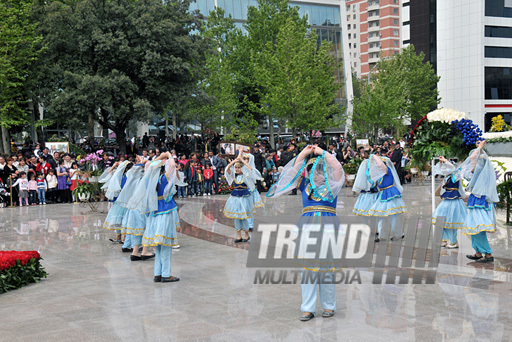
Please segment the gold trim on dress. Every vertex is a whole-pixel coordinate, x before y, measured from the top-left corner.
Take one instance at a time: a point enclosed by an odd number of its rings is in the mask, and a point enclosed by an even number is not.
[[[327,212],[331,213],[336,214],[336,209],[332,207],[327,206],[323,206],[319,205],[321,206],[311,206],[304,208],[303,207],[302,214],[312,212]]]
[[[379,188],[380,191],[388,189],[394,186],[394,185],[394,184],[387,187],[383,188]]]

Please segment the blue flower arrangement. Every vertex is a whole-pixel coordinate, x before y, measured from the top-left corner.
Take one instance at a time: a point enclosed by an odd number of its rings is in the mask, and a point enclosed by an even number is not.
[[[465,145],[470,146],[470,145],[474,146],[478,140],[481,140],[482,132],[478,125],[474,124],[472,120],[464,119],[453,121],[450,123],[455,126],[460,133],[462,133]]]

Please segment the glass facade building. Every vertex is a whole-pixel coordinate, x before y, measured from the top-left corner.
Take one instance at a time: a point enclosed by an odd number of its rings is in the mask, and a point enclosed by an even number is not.
[[[333,49],[332,53],[337,63],[340,67],[334,71],[336,78],[340,84],[344,84],[344,77],[342,61],[343,60],[341,20],[340,6],[315,3],[304,3],[296,1],[289,1],[290,6],[295,6],[299,7],[299,13],[303,16],[307,15],[309,24],[316,30],[319,40],[319,44],[325,40],[333,43]],[[224,9],[227,15],[231,15],[237,26],[243,29],[243,24],[247,18],[247,13],[250,6],[257,6],[257,0],[196,0],[196,2],[191,4],[190,9],[192,11],[197,10],[205,16],[217,6]],[[343,87],[337,97],[342,104],[346,104],[346,94]]]

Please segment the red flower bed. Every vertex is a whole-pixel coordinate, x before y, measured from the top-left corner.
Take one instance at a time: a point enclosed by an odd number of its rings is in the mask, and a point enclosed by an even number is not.
[[[33,258],[39,260],[41,255],[36,251],[0,251],[0,272],[16,265],[18,259],[23,266]]]
[[[6,292],[11,290],[16,289],[33,282],[37,282],[42,278],[46,278],[46,272],[40,263],[41,258],[39,253],[36,251],[0,251],[0,293]]]

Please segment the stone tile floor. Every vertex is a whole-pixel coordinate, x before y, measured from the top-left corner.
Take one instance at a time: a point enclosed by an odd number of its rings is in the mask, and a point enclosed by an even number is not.
[[[465,255],[472,252],[470,238],[459,235],[461,250],[443,250],[435,284],[396,285],[390,284],[371,285],[372,271],[361,269],[362,284],[337,285],[337,313],[330,319],[316,318],[309,322],[299,322],[300,285],[253,285],[255,269],[247,268],[247,245],[234,245],[233,222],[221,215],[226,196],[209,197],[178,200],[182,225],[179,235],[180,250],[173,250],[172,274],[182,278],[179,283],[153,284],[153,261],[131,262],[127,253],[121,253],[120,245],[108,242],[112,233],[101,228],[105,213],[87,213],[87,208],[69,204],[0,209],[0,250],[38,250],[44,258],[42,262],[49,274],[48,280],[0,295],[0,341],[136,341],[337,341],[342,340],[365,341],[511,341],[512,331],[512,238],[510,230],[503,224],[504,212],[498,212],[498,232],[489,236],[496,259],[495,264],[482,266],[466,260]],[[265,199],[265,207],[258,211],[258,216],[267,218],[284,214],[300,216],[300,197],[284,196],[277,199]],[[430,186],[406,185],[403,193],[410,212],[430,216]],[[349,189],[343,189],[339,197],[338,216],[349,215],[356,199]]]

